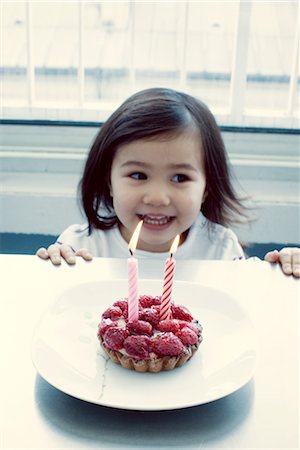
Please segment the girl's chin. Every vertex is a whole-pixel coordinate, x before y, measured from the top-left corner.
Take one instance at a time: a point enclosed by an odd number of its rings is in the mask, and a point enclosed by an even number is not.
[[[137,246],[137,249],[150,252],[156,253],[160,253],[169,252],[171,246],[173,241],[177,234],[181,234],[177,228],[174,224],[174,221],[172,221],[162,225],[145,223],[143,224]],[[128,229],[121,225],[120,227],[120,231],[124,239],[125,239],[128,243],[131,237],[131,234]]]
[[[146,242],[142,241],[144,242],[139,242],[137,249],[140,250],[153,253],[166,253],[169,251],[171,244],[171,243],[166,244],[165,242],[163,243],[156,243],[158,244],[151,242],[153,243]]]
[[[145,235],[147,233],[144,233],[144,235],[143,239],[139,239],[138,245],[138,249],[155,253],[160,253],[169,252],[171,246],[174,239],[176,235],[169,235],[164,237],[161,233],[156,235],[152,233]]]

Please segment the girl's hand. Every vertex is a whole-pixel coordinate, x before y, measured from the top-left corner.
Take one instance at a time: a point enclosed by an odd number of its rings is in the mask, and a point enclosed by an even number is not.
[[[264,258],[266,261],[275,263],[277,262],[281,264],[283,272],[287,275],[293,275],[296,277],[300,277],[300,248],[294,247],[296,248],[284,248],[279,251],[275,250],[267,253]]]
[[[37,250],[36,255],[45,260],[50,259],[54,265],[60,265],[63,258],[69,265],[74,265],[76,262],[76,256],[81,256],[84,260],[89,261],[93,258],[90,252],[85,248],[80,249],[75,252],[69,245],[65,244],[60,244],[57,243],[50,245],[47,249],[42,247]]]

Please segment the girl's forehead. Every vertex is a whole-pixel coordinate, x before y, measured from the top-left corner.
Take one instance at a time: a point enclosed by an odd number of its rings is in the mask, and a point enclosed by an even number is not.
[[[134,139],[128,143],[123,144],[119,145],[118,150],[137,151],[142,148],[144,151],[148,148],[150,149],[164,147],[164,146],[181,147],[183,151],[187,146],[194,147],[201,151],[202,147],[202,141],[201,136],[199,130],[193,128],[189,128],[179,132],[168,133],[155,135],[150,137],[145,137],[137,139]]]
[[[165,160],[182,162],[191,159],[201,162],[203,158],[202,144],[200,134],[197,130],[187,130],[179,134],[173,135],[155,136],[157,137],[139,139],[119,146],[113,162],[122,163],[127,160],[134,160],[132,161],[142,160],[152,162],[159,160]]]

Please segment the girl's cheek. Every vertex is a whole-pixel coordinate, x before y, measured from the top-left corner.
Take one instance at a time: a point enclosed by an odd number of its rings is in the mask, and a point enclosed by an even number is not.
[[[200,195],[189,195],[182,199],[182,203],[186,204],[185,205],[185,208],[190,211],[195,209],[200,210],[202,202],[202,199]]]
[[[121,205],[131,205],[135,200],[135,195],[129,194],[124,191],[124,189],[119,189],[117,194],[115,195],[115,199],[116,199],[118,204]]]

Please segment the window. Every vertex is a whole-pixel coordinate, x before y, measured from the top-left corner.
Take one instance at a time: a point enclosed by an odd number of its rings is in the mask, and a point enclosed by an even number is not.
[[[181,2],[169,1],[135,2],[131,1],[117,2],[48,2],[20,1],[2,3],[2,44],[3,52],[1,64],[3,119],[42,119],[82,121],[103,121],[121,101],[135,91],[152,86],[164,86],[185,91],[202,99],[212,109],[222,125],[256,126],[295,128],[299,127],[299,98],[297,16],[298,1],[244,2]]]

